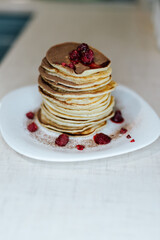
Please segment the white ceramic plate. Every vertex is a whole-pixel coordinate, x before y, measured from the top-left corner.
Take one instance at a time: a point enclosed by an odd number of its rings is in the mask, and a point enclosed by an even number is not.
[[[0,111],[0,127],[3,138],[9,146],[19,153],[29,157],[41,160],[63,162],[89,160],[103,158],[117,155],[137,150],[150,144],[158,138],[160,134],[160,122],[159,118],[151,107],[139,96],[134,92],[126,87],[122,86],[118,86],[115,91],[114,94],[116,101],[116,108],[121,110],[122,113],[125,120],[122,124],[117,124],[113,123],[109,120],[107,126],[100,131],[109,135],[114,135],[110,144],[104,145],[99,145],[87,147],[82,151],[78,151],[74,145],[84,143],[88,141],[93,141],[93,135],[86,138],[81,137],[77,138],[71,137],[72,146],[69,148],[67,147],[68,143],[65,147],[57,147],[40,142],[35,136],[38,136],[39,132],[43,132],[43,128],[41,128],[35,133],[29,133],[26,129],[27,124],[26,113],[38,109],[41,103],[41,97],[38,91],[37,85],[25,87],[15,90],[8,94],[2,99]],[[123,135],[118,133],[122,126],[128,129],[127,133]],[[52,139],[52,134],[54,140],[55,135],[49,131],[45,130],[49,137],[49,139]],[[126,137],[129,133],[132,138],[128,139]],[[136,142],[129,142],[133,138]]]

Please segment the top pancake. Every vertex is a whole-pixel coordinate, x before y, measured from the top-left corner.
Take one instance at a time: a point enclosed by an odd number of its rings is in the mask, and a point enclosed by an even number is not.
[[[69,54],[74,50],[80,45],[80,43],[70,42],[67,42],[53,46],[48,50],[46,54],[46,58],[49,63],[49,64],[63,72],[70,75],[77,76],[87,76],[97,72],[104,71],[110,66],[111,62],[107,57],[96,49],[90,46],[89,47],[94,53],[94,62],[99,65],[102,67],[94,69],[90,69],[89,66],[84,65],[81,63],[76,64],[75,66],[75,70],[72,69],[66,66],[62,66],[63,61],[64,62],[67,64],[69,64],[70,63]]]
[[[41,64],[39,71],[42,67],[44,72],[45,69],[45,72],[51,75],[59,77],[62,79],[70,81],[77,83],[81,83],[83,82],[87,83],[90,82],[95,81],[100,78],[105,78],[112,74],[112,69],[111,67],[107,67],[107,69],[103,69],[103,71],[100,71],[93,74],[91,74],[87,76],[82,76],[79,74],[73,76],[66,73],[62,72],[49,64],[46,58],[43,58]]]

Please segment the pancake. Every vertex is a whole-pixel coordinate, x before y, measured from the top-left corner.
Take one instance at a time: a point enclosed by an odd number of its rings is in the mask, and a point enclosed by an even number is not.
[[[73,76],[70,71],[69,74],[65,74],[65,73],[64,69],[62,72],[57,69],[56,68],[52,66],[48,63],[46,58],[45,57],[42,61],[41,66],[39,67],[41,67],[48,71],[51,75],[61,77],[61,78],[66,80],[78,82],[76,81],[80,80],[80,83],[85,82],[87,83],[88,82],[91,80],[96,80],[101,77],[102,78],[108,77],[112,72],[112,68],[108,66],[105,71],[104,69],[100,71],[93,74],[88,75],[86,76],[82,76],[77,74]]]
[[[41,80],[50,86],[55,89],[55,88],[59,88],[60,91],[66,91],[66,92],[68,91],[77,92],[77,90],[80,92],[89,91],[94,90],[99,88],[99,84],[97,82],[97,85],[90,85],[89,87],[85,87],[81,88],[83,87],[79,85],[79,88],[75,87],[77,88],[70,86],[72,85],[68,86],[60,83],[56,83],[48,79],[44,78]],[[101,87],[106,86],[106,84],[112,81],[112,77],[110,76],[101,83]]]
[[[97,108],[99,104],[100,105],[102,106],[108,103],[109,100],[110,102],[111,94],[106,95],[95,98],[91,98],[90,100],[82,102],[84,103],[79,102],[76,104],[72,102],[66,101],[62,101],[62,99],[59,99],[44,95],[45,94],[41,93],[42,95],[43,101],[46,102],[48,101],[51,105],[59,106],[66,109],[89,109],[91,110]]]
[[[37,113],[37,118],[41,125],[49,130],[62,133],[65,133],[69,135],[76,136],[82,136],[92,134],[93,132],[98,130],[108,123],[106,121],[100,122],[96,122],[98,123],[94,125],[96,126],[91,126],[85,127],[81,129],[80,130],[75,128],[73,129],[70,128],[65,125],[65,127],[64,127],[49,120],[45,121],[46,120],[43,114],[41,114],[41,110],[40,109]],[[114,115],[112,114],[107,118],[110,118]]]
[[[68,67],[62,67],[62,62],[66,62],[68,65],[70,62],[69,55],[72,50],[77,49],[77,48],[80,44],[81,43],[69,42],[65,42],[67,43],[58,44],[52,47],[47,51],[46,58],[50,65],[58,69],[63,72],[64,72],[68,75],[69,74],[74,75],[87,76],[100,71],[104,71],[103,70],[108,68],[111,63],[111,61],[104,55],[96,49],[90,46],[90,48],[94,53],[94,62],[98,65],[99,65],[103,66],[97,69],[91,69],[87,66],[81,63],[76,64],[75,72],[73,69],[72,69]]]
[[[78,92],[80,91],[75,92],[71,91],[63,91],[58,88],[58,86],[56,87],[52,86],[44,81],[41,77],[40,75],[38,81],[38,82],[40,89],[42,89],[44,93],[49,94],[52,96],[53,96],[59,97],[58,96],[65,98],[84,98],[98,96],[109,93],[115,89],[116,85],[117,84],[113,81],[112,81],[108,84],[102,87],[101,86],[97,89],[93,90]]]
[[[109,79],[111,79],[111,68],[108,69],[107,75],[102,76],[97,74],[97,78],[88,80],[83,78],[84,79],[79,79],[81,78],[74,80],[76,79],[70,79],[70,81],[62,78],[64,76],[60,77],[59,77],[55,75],[54,75],[50,72],[45,70],[45,69],[40,66],[39,69],[40,74],[42,78],[50,81],[54,83],[52,84],[59,84],[70,87],[78,88],[78,89],[86,87],[90,87],[99,84],[97,85],[102,84],[108,82]]]
[[[98,130],[107,124],[107,120],[113,116],[113,108],[115,103],[114,98],[111,94],[114,90],[117,84],[112,79],[112,70],[110,66],[111,62],[109,59],[100,52],[92,47],[88,46],[83,52],[78,52],[78,62],[72,61],[70,53],[81,47],[82,50],[82,44],[69,42],[67,43],[59,44],[52,47],[47,51],[46,55],[42,60],[39,70],[40,74],[38,78],[39,91],[42,97],[42,102],[41,107],[37,113],[37,118],[41,125],[49,130],[68,134],[74,136],[82,136],[92,134],[93,132]],[[82,60],[82,56],[85,56],[84,60],[90,62],[84,64]]]
[[[45,107],[48,111],[49,112],[53,115],[60,116],[69,120],[72,119],[76,119],[80,120],[84,119],[85,120],[89,120],[98,119],[107,115],[108,115],[108,113],[112,112],[113,107],[114,103],[114,99],[112,96],[107,103],[108,104],[103,104],[102,106],[97,109],[98,108],[91,109],[93,110],[87,109],[68,109],[57,106],[54,105],[49,102],[43,102],[43,107]]]

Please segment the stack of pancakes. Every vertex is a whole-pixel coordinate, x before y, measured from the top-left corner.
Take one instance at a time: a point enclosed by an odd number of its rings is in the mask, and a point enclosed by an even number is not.
[[[39,122],[48,129],[58,132],[78,136],[90,134],[104,126],[106,124],[106,120],[113,116],[114,99],[111,93],[115,88],[116,84],[112,79],[111,73],[110,60],[97,50],[91,47],[90,48],[94,53],[94,62],[98,68],[91,68],[88,66],[78,62],[73,69],[69,67],[70,62],[69,54],[81,44],[69,42],[51,47],[48,51],[39,68],[40,75],[38,80],[39,90],[42,96],[43,100],[41,107],[37,114]]]

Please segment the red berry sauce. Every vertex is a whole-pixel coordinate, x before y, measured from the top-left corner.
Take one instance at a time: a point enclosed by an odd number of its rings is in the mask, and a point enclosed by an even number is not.
[[[124,128],[121,128],[120,130],[120,134],[125,134],[128,130]]]
[[[99,65],[94,62],[93,62],[88,66],[92,69],[100,68],[102,66],[100,65]]]
[[[69,141],[69,139],[68,135],[64,134],[61,134],[61,136],[60,134],[58,138],[56,138],[55,143],[57,145],[61,147],[65,146]]]
[[[102,145],[107,144],[111,142],[111,139],[108,135],[101,133],[97,134],[96,134],[93,138],[95,142],[96,143]]]
[[[38,127],[35,122],[33,122],[27,126],[27,128],[30,132],[34,132],[38,130]]]
[[[129,142],[135,142],[135,140],[133,139]]]
[[[28,112],[27,114],[26,112],[26,117],[30,119],[33,119],[34,117],[34,113],[32,112]]]
[[[82,150],[86,147],[83,145],[76,145],[76,147],[78,150]]]
[[[124,120],[124,118],[123,118],[120,110],[118,110],[114,113],[116,114],[111,118],[111,121],[115,123],[119,123],[119,124],[123,122]]]

